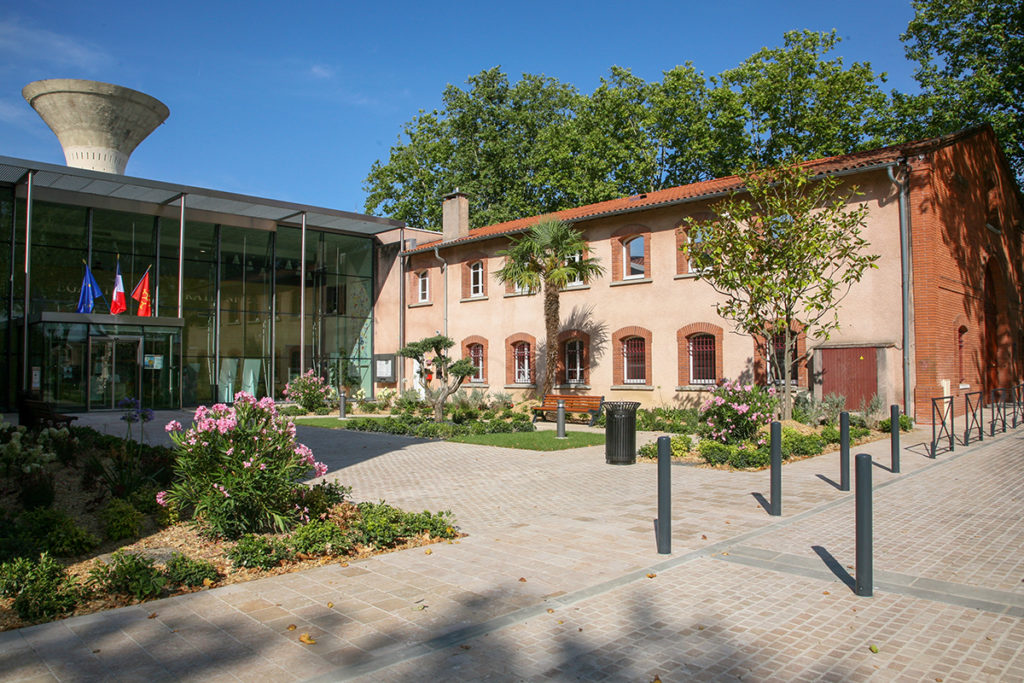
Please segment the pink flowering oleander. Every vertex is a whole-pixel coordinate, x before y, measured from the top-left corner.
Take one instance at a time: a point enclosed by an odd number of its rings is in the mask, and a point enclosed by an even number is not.
[[[314,463],[314,477],[321,477],[325,475],[328,470],[328,466],[324,463],[318,461]]]
[[[165,432],[174,432],[181,431],[182,427],[181,423],[175,420],[170,421],[165,427]]]
[[[168,503],[166,499],[168,491],[159,491],[156,495],[156,500],[157,504],[163,507],[167,507]]]

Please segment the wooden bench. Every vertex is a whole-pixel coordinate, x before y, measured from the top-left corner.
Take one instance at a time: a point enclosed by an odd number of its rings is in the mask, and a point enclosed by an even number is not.
[[[592,427],[600,412],[603,401],[603,396],[560,395],[552,394],[546,394],[542,404],[532,409],[534,414],[533,423],[539,418],[547,419],[545,413],[557,411],[559,400],[564,401],[564,406],[566,413],[588,413],[592,416],[588,425]]]
[[[51,404],[45,401],[33,399],[22,399],[19,420],[21,424],[31,428],[52,427],[70,427],[72,421],[77,420],[77,417],[56,412]]]

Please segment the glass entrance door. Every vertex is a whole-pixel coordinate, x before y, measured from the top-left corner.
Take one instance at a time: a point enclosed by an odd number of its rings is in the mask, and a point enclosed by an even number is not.
[[[89,410],[114,409],[123,398],[140,398],[141,346],[141,338],[91,337],[89,345]]]

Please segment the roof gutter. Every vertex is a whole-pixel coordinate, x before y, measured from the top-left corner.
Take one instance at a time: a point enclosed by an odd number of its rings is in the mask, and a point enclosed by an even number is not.
[[[739,184],[734,187],[716,192],[697,195],[659,203],[626,208],[578,217],[575,221],[591,220],[601,218],[690,203],[729,196],[738,190],[742,189],[743,185]],[[532,226],[527,225],[504,232],[461,239],[424,246],[404,252],[405,256],[433,250],[437,256],[439,248],[449,248],[527,232]],[[824,177],[840,177],[881,170],[887,170],[898,165],[898,161],[889,162],[828,173],[821,173],[813,175],[810,179],[816,179]]]

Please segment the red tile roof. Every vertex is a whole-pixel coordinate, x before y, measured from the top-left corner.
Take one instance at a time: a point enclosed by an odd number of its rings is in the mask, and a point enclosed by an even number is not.
[[[571,223],[584,220],[726,195],[742,187],[742,179],[738,176],[728,176],[631,196],[485,226],[470,230],[469,235],[445,242],[439,239],[418,246],[403,253],[410,254],[431,250],[435,247],[444,249],[476,241],[523,232],[533,225],[547,219],[555,219]],[[801,165],[817,174],[827,175],[894,164],[900,158],[933,150],[977,133],[988,126],[979,126],[945,136],[872,150],[808,161]]]

